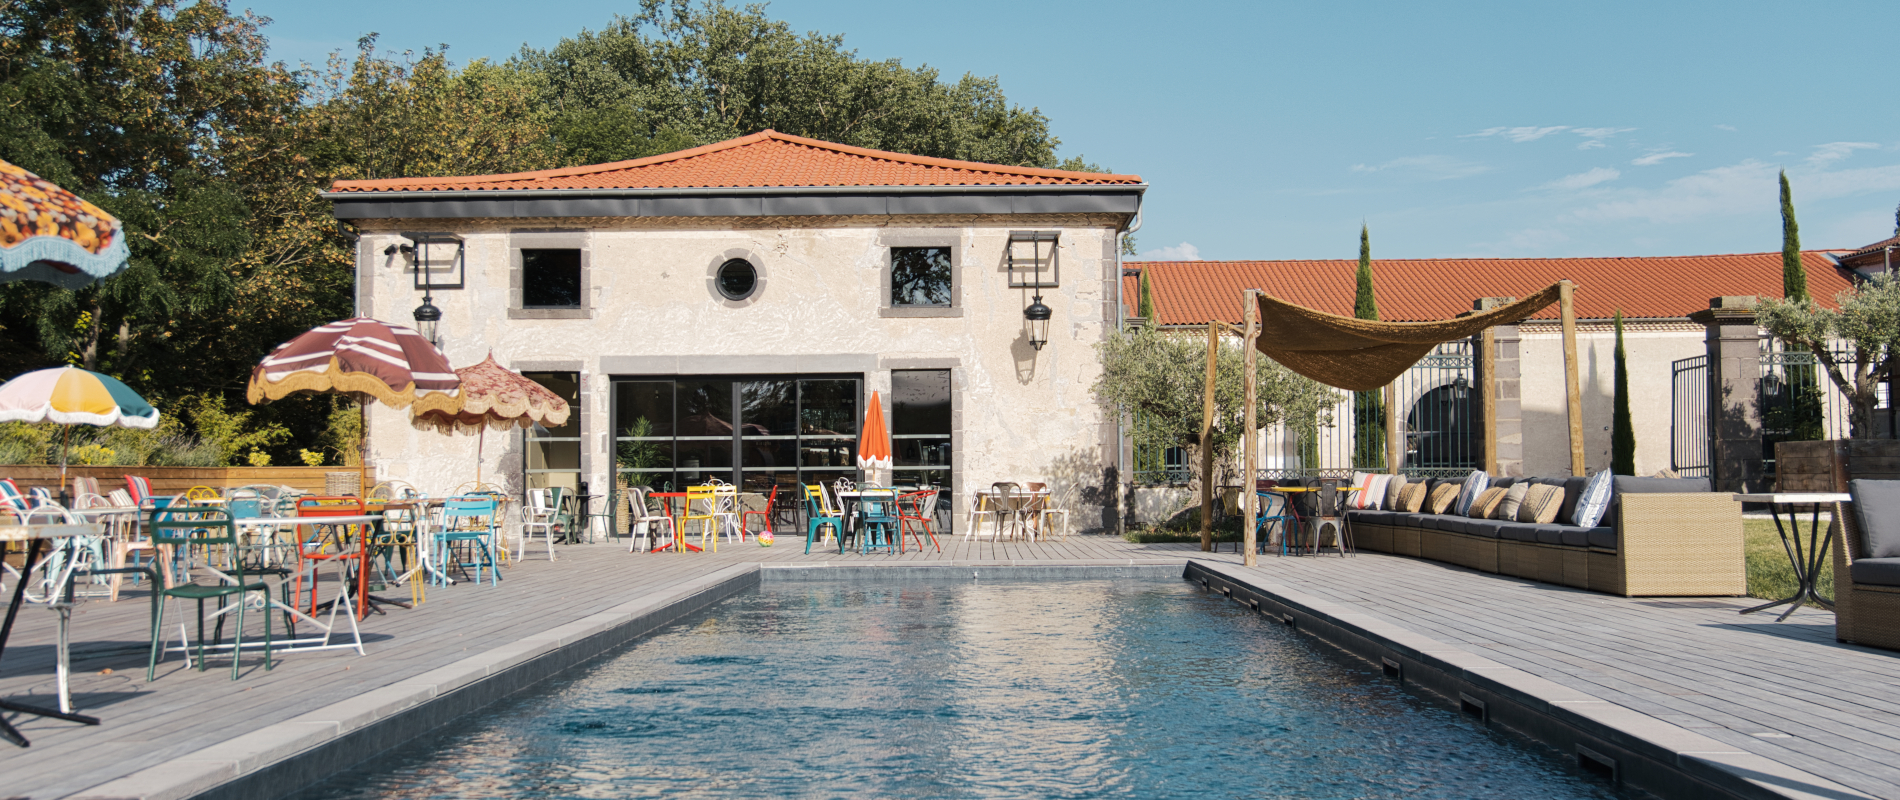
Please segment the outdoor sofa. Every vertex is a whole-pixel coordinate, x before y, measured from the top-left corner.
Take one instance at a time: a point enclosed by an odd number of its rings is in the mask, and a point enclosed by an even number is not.
[[[1833,552],[1834,596],[1838,640],[1873,647],[1900,650],[1900,557],[1873,557],[1877,548],[1884,554],[1893,552],[1900,539],[1900,517],[1893,516],[1900,502],[1900,481],[1856,481],[1853,487],[1857,502],[1836,504],[1833,514],[1837,544]],[[1868,517],[1884,526],[1881,531],[1868,531],[1861,523],[1861,510],[1875,512]],[[1867,489],[1885,494],[1885,498],[1871,498]],[[1875,507],[1862,509],[1861,504],[1871,504]],[[1890,484],[1878,488],[1867,484]],[[1877,537],[1884,538],[1885,542],[1873,541]]]
[[[1610,506],[1600,527],[1586,528],[1560,523],[1570,519],[1588,478],[1497,478],[1489,485],[1507,488],[1521,480],[1563,488],[1563,501],[1554,523],[1544,524],[1389,510],[1348,510],[1345,516],[1358,549],[1424,558],[1482,571],[1625,596],[1733,596],[1746,594],[1741,507],[1729,494],[1711,492],[1708,479],[1614,477]]]

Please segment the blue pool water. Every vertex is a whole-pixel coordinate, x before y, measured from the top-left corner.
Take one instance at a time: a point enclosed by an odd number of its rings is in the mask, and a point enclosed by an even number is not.
[[[645,639],[572,678],[450,726],[451,732],[405,748],[306,795],[315,798],[697,798],[866,797],[897,798],[1610,798],[1618,795],[1546,751],[1462,718],[1455,711],[1410,695],[1366,666],[1233,603],[1176,582],[1077,581],[978,585],[782,584],[743,594]]]

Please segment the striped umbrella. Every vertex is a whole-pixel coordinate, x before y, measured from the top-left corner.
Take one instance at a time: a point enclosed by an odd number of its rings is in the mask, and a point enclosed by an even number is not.
[[[540,426],[554,428],[565,425],[571,412],[566,400],[537,383],[498,364],[491,354],[477,365],[454,370],[461,380],[461,403],[459,409],[419,409],[411,413],[412,425],[420,430],[431,430],[443,433],[475,433],[478,437],[476,483],[481,483],[481,456],[487,429],[505,430]]]
[[[857,462],[859,467],[865,470],[890,469],[892,465],[891,443],[882,418],[880,395],[874,390],[861,431]]]
[[[150,429],[157,425],[161,413],[122,382],[110,376],[73,367],[62,367],[25,373],[0,386],[0,422],[54,423],[64,426],[61,451],[61,490],[63,495],[66,483],[66,444],[73,424]]]
[[[0,283],[24,280],[37,280],[73,290],[122,271],[128,262],[128,252],[120,222],[94,205],[24,169],[0,159]]]
[[[253,405],[299,393],[348,395],[358,402],[364,417],[371,401],[419,413],[434,410],[452,411],[461,408],[460,380],[440,350],[411,328],[360,316],[320,326],[279,346],[253,370],[246,396]],[[366,423],[359,444],[359,453],[366,445]],[[358,472],[366,474],[366,457],[360,463]]]

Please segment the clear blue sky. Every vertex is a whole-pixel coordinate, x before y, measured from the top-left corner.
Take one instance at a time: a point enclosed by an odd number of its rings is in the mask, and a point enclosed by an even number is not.
[[[862,56],[935,66],[947,75],[998,75],[1011,101],[1043,110],[1063,143],[1060,151],[1142,176],[1151,184],[1140,244],[1145,256],[1223,259],[1355,258],[1360,221],[1371,225],[1375,257],[1664,255],[1770,251],[1781,247],[1775,171],[1789,171],[1806,248],[1852,248],[1892,235],[1900,190],[1900,106],[1891,96],[1896,71],[1880,33],[1900,27],[1900,2],[1628,2],[1309,3],[1109,2],[1059,4],[965,0],[956,3],[778,0],[767,11],[799,30],[841,34]],[[448,43],[454,60],[504,59],[525,45],[543,49],[584,27],[597,28],[633,3],[409,0],[232,1],[268,17],[276,58],[317,62],[372,30],[394,51]]]

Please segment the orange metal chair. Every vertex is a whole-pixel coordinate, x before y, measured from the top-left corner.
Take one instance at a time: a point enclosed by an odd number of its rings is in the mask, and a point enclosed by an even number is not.
[[[355,613],[359,620],[366,614],[368,595],[368,526],[360,522],[337,526],[320,526],[306,532],[301,528],[297,534],[299,566],[294,584],[293,598],[301,598],[306,573],[310,577],[309,600],[306,613],[314,616],[317,612],[317,582],[314,562],[333,561],[345,566],[354,560],[356,572]],[[358,516],[366,514],[362,499],[351,496],[305,496],[297,501],[297,517],[312,518]],[[346,582],[340,589],[344,594],[352,591]]]

